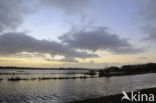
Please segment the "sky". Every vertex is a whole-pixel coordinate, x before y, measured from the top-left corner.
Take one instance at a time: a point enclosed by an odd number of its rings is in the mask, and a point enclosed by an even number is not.
[[[126,64],[134,64],[152,62],[156,62],[156,54],[155,56],[156,48],[156,6],[155,8],[156,0],[0,0],[0,66],[9,66],[42,67],[73,67],[96,68],[103,68],[107,66],[120,66]]]

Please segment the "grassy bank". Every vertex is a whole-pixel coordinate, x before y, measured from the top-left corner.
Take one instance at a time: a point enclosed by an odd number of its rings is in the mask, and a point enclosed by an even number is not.
[[[133,103],[135,102],[131,102],[126,100],[121,101],[122,96],[124,95],[122,94],[118,94],[114,95],[108,96],[97,98],[92,98],[84,100],[79,101],[69,102],[70,103]],[[135,92],[140,91],[141,94],[151,94],[151,93],[156,95],[156,87],[154,88],[150,88],[146,89],[138,90]],[[130,95],[130,93],[127,94]],[[152,103],[154,102],[149,102]],[[135,103],[137,103],[136,101]],[[140,103],[139,101],[138,103]]]

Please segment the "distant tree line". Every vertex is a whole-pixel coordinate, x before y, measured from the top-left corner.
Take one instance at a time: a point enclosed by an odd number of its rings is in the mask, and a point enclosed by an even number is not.
[[[145,73],[156,72],[156,63],[148,63],[146,64],[129,65],[123,65],[123,66],[119,68],[120,67],[116,67],[114,66],[108,67],[104,69],[99,70],[99,76],[108,76],[123,75],[127,75],[138,74]]]
[[[88,68],[73,68],[75,67],[71,68],[62,68],[64,67],[56,68],[46,68],[32,67],[22,67],[8,66],[0,66],[0,69],[27,69],[40,70],[88,70]]]

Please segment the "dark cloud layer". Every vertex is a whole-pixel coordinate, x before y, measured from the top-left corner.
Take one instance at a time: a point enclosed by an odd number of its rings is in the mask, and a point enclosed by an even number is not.
[[[65,59],[63,59],[67,61],[70,57],[70,61],[72,60],[74,61],[76,57],[81,58],[86,58],[97,57],[97,55],[95,54],[89,54],[85,52],[78,52],[65,45],[63,45],[57,42],[53,41],[42,40],[38,40],[34,38],[23,33],[17,33],[13,32],[11,33],[6,33],[2,35],[0,35],[0,54],[3,55],[13,55],[17,53],[24,52],[29,52],[31,53],[36,52],[45,54],[46,53],[52,55],[50,56],[60,55],[65,56]]]
[[[143,51],[144,50],[135,48],[129,43],[128,43],[127,39],[121,39],[118,35],[108,32],[107,28],[103,27],[93,27],[88,30],[86,29],[82,29],[80,30],[74,29],[69,32],[68,32],[58,38],[62,41],[62,42],[68,45],[72,48],[86,50],[96,51],[99,50],[104,50],[117,54],[133,54],[143,52]]]

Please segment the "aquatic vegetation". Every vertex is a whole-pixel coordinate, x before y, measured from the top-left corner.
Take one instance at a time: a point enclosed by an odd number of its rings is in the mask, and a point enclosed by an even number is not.
[[[26,80],[30,80],[26,78],[14,77],[16,78],[13,77],[11,78],[9,78],[8,81],[15,81]]]
[[[28,80],[54,80],[58,79],[56,80],[70,79],[80,79],[93,78],[97,78],[95,77],[81,76],[77,77],[45,77],[31,78],[25,78],[15,77],[9,78],[6,80],[11,81],[15,81]]]
[[[28,75],[32,73],[25,73],[19,72],[20,73],[12,72],[8,73],[10,72],[0,72],[0,75]]]
[[[92,76],[93,76],[97,75],[97,71],[93,70],[89,70],[89,72],[85,74]]]

